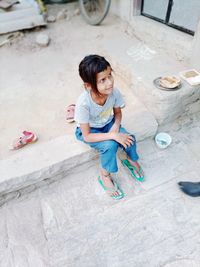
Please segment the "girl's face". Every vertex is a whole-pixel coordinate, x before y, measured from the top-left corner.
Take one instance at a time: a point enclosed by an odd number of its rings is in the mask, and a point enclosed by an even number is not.
[[[107,69],[97,74],[97,88],[100,94],[104,95],[108,95],[112,93],[113,89],[114,81],[112,74],[112,70],[111,67],[107,67]]]

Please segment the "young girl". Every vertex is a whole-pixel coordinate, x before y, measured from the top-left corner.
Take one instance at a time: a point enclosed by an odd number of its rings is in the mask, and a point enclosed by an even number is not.
[[[123,148],[127,155],[127,159],[122,163],[128,167],[134,177],[139,180],[143,180],[144,176],[141,166],[137,163],[138,157],[136,150],[136,141],[134,135],[130,134],[120,125],[122,117],[121,109],[120,107],[124,106],[124,101],[118,89],[114,88],[114,80],[112,74],[112,69],[108,61],[103,57],[96,55],[89,55],[84,58],[79,65],[79,73],[84,83],[85,91],[80,96],[76,104],[75,115],[75,120],[78,125],[76,129],[76,135],[77,139],[86,143],[99,152],[101,165],[100,175],[98,179],[101,185],[110,196],[115,199],[119,199],[123,197],[124,193],[112,179],[110,173],[114,173],[118,171],[116,156],[118,148],[119,147]]]

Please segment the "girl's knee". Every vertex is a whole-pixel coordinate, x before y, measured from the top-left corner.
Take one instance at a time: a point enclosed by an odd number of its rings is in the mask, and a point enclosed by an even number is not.
[[[104,142],[102,150],[104,150],[102,152],[110,151],[115,152],[117,151],[118,147],[118,143],[113,140],[109,140]]]
[[[121,133],[130,134],[128,135],[132,136],[133,140],[133,142],[136,142],[136,138],[135,135],[127,131],[125,128],[121,127],[120,126],[120,131]]]
[[[132,144],[130,146],[126,148],[125,151],[136,151],[136,147],[138,146],[136,145],[136,139],[134,138]],[[132,136],[132,135],[131,135]],[[133,137],[134,137],[134,136]]]

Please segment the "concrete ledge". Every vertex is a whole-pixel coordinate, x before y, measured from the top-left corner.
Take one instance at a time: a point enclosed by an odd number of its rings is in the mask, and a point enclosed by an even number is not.
[[[142,99],[146,106],[152,113],[155,117],[159,125],[171,122],[178,118],[178,117],[186,115],[186,113],[194,113],[200,111],[200,87],[193,87],[189,86],[186,82],[182,81],[182,87],[178,90],[174,91],[163,91],[156,88],[152,83],[148,83],[144,81],[140,81],[137,85],[137,91],[135,87],[134,91],[137,96]]]
[[[13,156],[7,159],[0,161],[0,197],[4,195],[9,193],[40,182],[40,181],[61,175],[63,177],[66,172],[78,165],[82,164],[95,158],[96,157],[96,153],[88,147],[83,144],[76,142],[74,136],[67,135],[55,139],[45,143],[38,144],[38,146],[28,146],[21,150]]]
[[[79,165],[94,159],[98,154],[88,146],[76,140],[74,135],[66,135],[41,144],[38,141],[34,146],[29,145],[20,150],[13,156],[7,159],[0,161],[0,171],[1,175],[0,180],[0,204],[5,203],[6,195],[10,194],[11,198],[16,196],[18,190],[19,195],[24,188],[26,192],[33,189],[31,188],[26,190],[27,187],[33,186],[33,188],[37,188],[44,180],[57,180],[67,175],[67,172]],[[131,92],[125,96],[128,99],[124,114],[123,125],[130,131],[136,135],[137,141],[143,140],[143,139],[154,136],[157,130],[158,125],[154,118],[139,101],[135,98]],[[137,112],[132,113],[132,104],[135,108]],[[16,192],[13,196],[11,192]]]

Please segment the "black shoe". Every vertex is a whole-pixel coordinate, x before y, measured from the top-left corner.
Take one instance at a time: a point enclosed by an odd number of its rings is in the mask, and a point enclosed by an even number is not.
[[[181,190],[188,195],[193,196],[191,197],[196,197],[200,196],[200,182],[179,182],[178,184]]]

